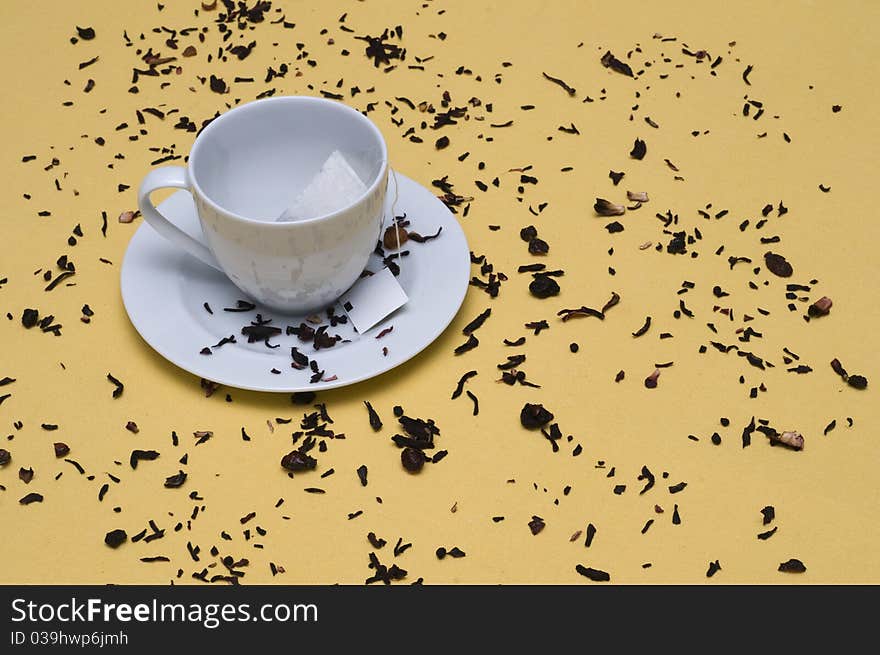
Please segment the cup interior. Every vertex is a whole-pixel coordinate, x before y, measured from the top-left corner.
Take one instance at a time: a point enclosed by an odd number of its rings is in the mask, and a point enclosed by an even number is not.
[[[216,118],[198,137],[189,157],[190,177],[201,194],[225,211],[247,220],[275,221],[314,176],[331,153],[338,149],[367,187],[366,196],[379,181],[387,155],[385,142],[377,127],[357,110],[335,101],[304,96],[290,96],[259,100],[235,108]]]

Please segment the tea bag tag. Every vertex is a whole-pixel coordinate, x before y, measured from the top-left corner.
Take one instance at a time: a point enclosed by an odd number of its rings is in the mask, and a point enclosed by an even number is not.
[[[340,300],[340,304],[352,323],[357,332],[362,335],[408,301],[407,295],[391,271],[386,267],[373,274],[359,279],[355,284]]]

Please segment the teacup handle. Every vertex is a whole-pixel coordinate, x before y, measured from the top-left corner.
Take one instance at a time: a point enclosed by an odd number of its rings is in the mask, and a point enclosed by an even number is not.
[[[162,236],[200,260],[218,270],[223,271],[214,255],[204,244],[189,235],[172,223],[160,213],[150,199],[150,193],[162,188],[178,188],[192,192],[186,168],[178,166],[166,166],[151,170],[145,177],[141,183],[138,192],[138,206],[146,222]]]

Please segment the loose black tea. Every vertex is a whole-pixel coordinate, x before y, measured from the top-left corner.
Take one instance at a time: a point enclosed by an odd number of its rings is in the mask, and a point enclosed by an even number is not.
[[[577,90],[567,84],[562,80],[558,78],[551,76],[546,73],[542,73],[543,77],[553,83],[559,86],[567,92],[569,96],[574,96]]]
[[[470,398],[473,403],[473,416],[477,416],[479,413],[479,401],[477,397],[470,390],[466,390],[466,395]]]
[[[529,290],[532,295],[538,298],[545,299],[559,294],[560,288],[557,282],[551,277],[539,273],[535,275],[534,279],[529,286]]]
[[[833,303],[831,299],[826,296],[823,296],[808,307],[808,316],[815,317],[824,316],[829,313]]]
[[[426,458],[422,450],[407,446],[401,451],[401,461],[404,468],[411,473],[417,473],[423,468]]]
[[[594,582],[606,582],[610,581],[610,574],[604,571],[584,566],[579,563],[576,567],[576,572]]]
[[[586,532],[585,547],[588,548],[590,547],[595,537],[597,530],[595,526],[591,523],[586,527]]]
[[[528,244],[528,250],[530,254],[535,255],[545,255],[549,253],[550,248],[546,241],[536,237],[530,240]]]
[[[775,275],[782,277],[790,277],[793,273],[793,268],[782,255],[776,254],[768,251],[764,256],[765,263],[768,269]]]
[[[647,316],[643,325],[639,329],[632,333],[632,337],[638,337],[642,336],[647,333],[651,325],[651,320],[652,322],[651,316]]]
[[[520,413],[520,421],[523,427],[530,429],[538,429],[553,420],[554,415],[540,404],[534,404],[526,403],[523,407]]]
[[[22,314],[21,321],[23,326],[29,329],[35,326],[39,319],[39,315],[38,310],[34,309],[25,309]]]
[[[630,152],[631,157],[638,160],[642,160],[646,154],[647,149],[646,144],[642,139],[635,139],[633,148]]]
[[[616,216],[625,214],[626,209],[623,205],[619,205],[602,198],[596,198],[594,205],[594,210],[598,216]]]
[[[463,374],[459,380],[455,389],[452,394],[451,399],[455,399],[459,397],[462,393],[464,388],[465,383],[470,379],[478,374],[477,370],[473,370],[467,372]]]
[[[96,34],[94,29],[92,27],[88,27],[82,28],[76,25],[76,30],[78,37],[84,40],[90,40],[94,39]]]
[[[766,540],[773,536],[778,530],[778,525],[769,530],[758,534],[757,537],[760,540]]]
[[[807,570],[804,564],[798,559],[792,558],[779,564],[777,571],[789,573],[803,573]]]
[[[136,450],[138,449],[132,451],[129,460],[130,465],[132,469],[136,469],[140,461],[151,461],[157,459],[160,455],[159,451],[151,450]]]
[[[182,486],[185,482],[188,477],[186,473],[179,469],[178,473],[168,477],[165,479],[164,486],[167,488],[178,488]]]
[[[607,51],[601,58],[602,65],[624,75],[631,77],[634,77],[633,71],[629,65],[615,57],[610,51]]]
[[[541,532],[546,526],[545,522],[541,517],[533,515],[531,520],[528,522],[528,526],[533,536],[535,536]]]
[[[127,540],[127,535],[125,531],[121,529],[114,529],[106,534],[104,540],[105,544],[112,548],[117,548]]]
[[[370,427],[375,431],[381,430],[383,424],[378,414],[367,400],[363,402],[366,407],[368,412]]]
[[[115,399],[120,398],[124,390],[124,384],[119,380],[112,375],[113,374],[108,373],[107,378],[115,387],[112,393],[112,397]]]
[[[467,341],[454,349],[454,355],[460,355],[471,350],[475,348],[479,345],[479,340],[472,334],[470,334]]]
[[[317,466],[317,460],[313,457],[309,455],[301,449],[297,449],[290,452],[281,459],[281,466],[287,470],[297,472],[311,470]]]
[[[856,389],[863,390],[868,387],[868,381],[864,376],[860,375],[850,375],[847,380],[847,384],[852,387]]]
[[[487,308],[474,319],[465,326],[462,330],[463,334],[468,335],[474,332],[482,326],[491,314],[491,308]]]

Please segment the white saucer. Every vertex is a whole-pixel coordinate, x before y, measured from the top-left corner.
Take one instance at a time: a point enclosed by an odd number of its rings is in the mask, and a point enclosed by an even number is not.
[[[377,376],[409,360],[433,342],[451,322],[463,302],[470,275],[470,255],[465,235],[452,213],[427,189],[397,172],[399,197],[394,214],[406,214],[410,229],[431,236],[442,226],[440,237],[422,244],[409,241],[402,247],[411,254],[399,260],[402,269],[398,279],[408,296],[408,303],[361,336],[348,323],[330,327],[324,312],[320,313],[330,335],[338,334],[344,339],[331,348],[314,351],[311,344],[285,333],[287,325],[298,326],[306,317],[285,315],[261,306],[246,312],[226,312],[223,308],[235,308],[237,300],[249,300],[227,277],[174,247],[146,224],[141,224],[128,245],[121,271],[121,294],[131,322],[147,344],[172,363],[197,376],[227,386],[251,390],[277,392],[315,391],[348,385]],[[158,206],[161,212],[190,235],[199,237],[201,230],[190,193],[180,190]],[[279,348],[269,348],[262,340],[250,344],[240,331],[259,315],[284,331],[268,341]],[[291,367],[291,346],[316,361],[325,373],[317,383],[310,383],[311,369],[297,370]],[[237,341],[213,349],[210,355],[199,354],[201,350],[234,335]],[[381,260],[373,254],[367,268],[376,272],[382,267]],[[393,330],[377,340],[376,335],[393,326]],[[336,315],[345,315],[340,306],[335,308]],[[214,314],[204,309],[206,301]]]

